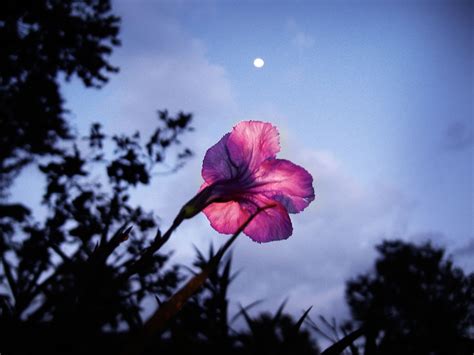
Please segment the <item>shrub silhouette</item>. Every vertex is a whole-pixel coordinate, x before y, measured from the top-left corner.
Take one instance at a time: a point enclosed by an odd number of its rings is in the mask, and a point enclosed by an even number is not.
[[[317,344],[312,340],[308,331],[301,328],[307,312],[298,320],[294,320],[292,316],[284,312],[285,301],[273,316],[269,312],[260,313],[255,317],[249,316],[249,309],[258,302],[246,307],[241,307],[239,312],[231,317],[228,313],[229,309],[228,289],[237,274],[232,272],[232,257],[228,256],[211,274],[206,281],[203,288],[189,301],[175,318],[166,331],[156,348],[166,354],[170,353],[195,354],[279,354],[283,355],[298,354],[319,354]],[[197,249],[197,257],[194,264],[198,271],[207,266],[215,255],[214,250],[211,245],[207,257]],[[245,321],[245,326],[235,329],[231,324],[241,316]],[[194,269],[190,269],[192,273],[196,273]]]
[[[147,247],[157,228],[157,218],[151,213],[129,203],[131,187],[148,184],[157,165],[167,161],[173,170],[182,165],[191,154],[186,147],[167,160],[168,149],[177,147],[179,137],[190,128],[191,115],[181,113],[173,117],[163,110],[159,115],[160,124],[147,141],[142,142],[139,134],[108,137],[101,130],[100,125],[94,124],[88,139],[90,150],[84,155],[75,145],[68,151],[61,152],[50,162],[39,166],[47,181],[43,201],[48,213],[44,221],[35,221],[27,208],[19,204],[4,205],[0,221],[1,244],[0,249],[3,273],[0,279],[2,286],[0,309],[0,320],[5,333],[15,335],[27,333],[27,329],[45,329],[44,337],[35,338],[47,347],[56,346],[58,352],[65,352],[74,344],[91,345],[91,340],[104,329],[116,330],[121,326],[132,330],[142,325],[140,312],[144,298],[149,295],[165,298],[170,296],[182,278],[177,266],[165,267],[169,255],[155,254],[139,269],[123,276],[125,272]],[[113,153],[108,156],[104,140],[114,145]],[[11,350],[20,345],[31,346],[31,343],[12,344]],[[66,345],[62,348],[59,339]]]
[[[347,282],[346,295],[355,323],[371,325],[365,337],[365,354],[466,354],[473,350],[473,341],[468,339],[469,333],[474,325],[474,274],[465,275],[462,270],[454,266],[451,260],[445,257],[444,249],[433,247],[430,243],[419,245],[396,240],[397,241],[386,241],[376,247],[380,255],[376,261],[374,272],[361,275]]]

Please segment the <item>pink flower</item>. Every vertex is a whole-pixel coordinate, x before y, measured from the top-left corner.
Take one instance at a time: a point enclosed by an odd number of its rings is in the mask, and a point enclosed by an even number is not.
[[[214,229],[221,233],[232,234],[259,208],[267,206],[274,206],[259,213],[244,230],[245,234],[255,241],[260,243],[289,238],[292,233],[292,225],[288,213],[298,213],[308,206],[310,202],[314,200],[314,190],[312,184],[312,176],[303,168],[287,160],[275,158],[280,149],[279,142],[279,135],[277,129],[269,123],[254,121],[245,121],[239,123],[216,144],[208,149],[204,158],[202,170],[202,175],[205,181],[200,190],[205,196],[204,212]]]

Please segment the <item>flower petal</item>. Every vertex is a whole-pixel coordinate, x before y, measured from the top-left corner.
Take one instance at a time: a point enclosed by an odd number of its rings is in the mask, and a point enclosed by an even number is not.
[[[315,197],[313,185],[313,179],[310,173],[303,168],[287,160],[281,159],[271,159],[262,163],[254,176],[255,180],[255,186],[251,190],[252,193],[260,193],[268,197],[281,203],[289,213],[296,213],[301,211],[308,206]]]
[[[219,202],[213,203],[206,207],[203,211],[214,229],[220,233],[227,234],[233,234],[239,229],[258,208],[273,205],[273,207],[259,212],[244,230],[244,233],[256,242],[263,243],[278,240],[287,239],[292,233],[292,225],[288,213],[283,205],[264,196],[250,195],[240,201]]]
[[[274,203],[274,207],[266,209],[258,213],[255,217],[244,230],[244,233],[250,237],[253,240],[259,243],[263,243],[273,241],[286,239],[292,234],[293,228],[288,213],[283,205],[279,203],[266,198],[260,195],[258,203],[259,207],[268,206]]]
[[[252,172],[256,170],[261,163],[267,159],[274,158],[280,149],[279,142],[279,135],[277,129],[269,123],[257,121],[243,121],[236,125],[231,132],[227,142],[228,152],[234,164],[240,168],[246,169]]]
[[[245,223],[250,216],[250,212],[242,207],[237,201],[230,201],[226,202],[213,203],[206,207],[203,211],[214,229],[220,233],[227,234],[233,234]]]
[[[207,183],[212,183],[216,181],[231,179],[237,172],[237,167],[233,163],[229,155],[227,147],[227,143],[230,133],[225,134],[219,142],[207,150],[203,161],[202,172],[202,176]]]

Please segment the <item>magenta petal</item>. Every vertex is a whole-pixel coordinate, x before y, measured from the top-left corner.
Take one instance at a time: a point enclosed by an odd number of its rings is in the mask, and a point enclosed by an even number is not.
[[[297,213],[307,207],[314,198],[313,179],[305,169],[286,160],[276,159],[279,148],[279,137],[277,129],[269,123],[254,121],[246,121],[238,124],[216,144],[207,151],[203,162],[202,175],[205,181],[196,197],[191,202],[198,206],[191,205],[197,210],[207,205],[204,211],[213,228],[222,233],[231,234],[236,232],[258,208],[270,207],[260,212],[243,231],[253,240],[261,243],[288,238],[292,233],[292,226],[288,213]]]
[[[246,222],[250,215],[251,214],[237,202],[233,201],[217,203],[211,204],[203,210],[204,213],[210,222],[212,227],[217,231],[224,234],[233,234]]]
[[[243,121],[236,125],[231,132],[227,142],[227,145],[230,157],[236,166],[242,167],[253,172],[257,169],[260,164],[265,160],[270,158],[274,158],[280,149],[279,142],[279,135],[277,129],[269,123],[257,121]]]
[[[207,183],[212,183],[216,181],[229,179],[235,174],[237,169],[233,166],[228,153],[227,147],[227,143],[230,133],[228,133],[222,137],[220,141],[210,148],[207,151],[203,160],[202,175],[204,179]]]
[[[244,230],[244,233],[250,237],[253,240],[259,243],[263,243],[273,241],[287,239],[292,233],[292,225],[288,213],[282,204],[267,199],[265,203],[260,207],[271,204],[275,204],[273,208],[266,209],[257,214],[257,215]]]
[[[308,206],[311,201],[315,199],[313,184],[313,178],[305,169],[287,160],[281,159],[271,159],[262,163],[255,175],[255,187],[250,190],[255,193],[260,193],[274,200],[281,202],[290,213],[296,213],[301,211]]]

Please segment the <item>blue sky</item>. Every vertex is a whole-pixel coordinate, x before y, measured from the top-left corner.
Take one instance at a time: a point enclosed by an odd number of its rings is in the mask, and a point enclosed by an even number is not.
[[[316,200],[307,210],[293,218],[294,234],[288,241],[259,245],[244,236],[234,249],[236,268],[244,268],[233,288],[234,299],[243,303],[266,298],[265,307],[272,309],[284,298],[290,297],[289,308],[296,313],[312,304],[316,313],[343,317],[346,313],[343,298],[344,280],[369,268],[375,255],[373,245],[383,239],[396,237],[416,241],[430,239],[447,248],[457,263],[471,272],[474,268],[474,208],[473,63],[473,3],[454,1],[170,1],[122,0],[113,2],[115,10],[122,18],[122,47],[115,51],[110,61],[122,68],[101,91],[85,90],[77,80],[64,85],[63,92],[74,123],[79,132],[86,133],[90,122],[101,121],[109,131],[152,131],[156,109],[182,110],[194,112],[196,132],[187,136],[186,142],[193,147],[196,157],[181,171],[135,193],[135,201],[157,212],[166,228],[182,204],[193,195],[201,183],[200,166],[205,151],[240,120],[255,119],[273,122],[279,127],[282,139],[282,156],[308,168],[315,178]],[[226,239],[213,231],[204,217],[200,216],[185,224],[168,246],[176,251],[175,260],[189,264],[193,244],[206,249],[211,240],[218,244]],[[265,65],[261,70],[251,66],[255,57],[263,57]],[[36,179],[32,171],[25,179]]]

